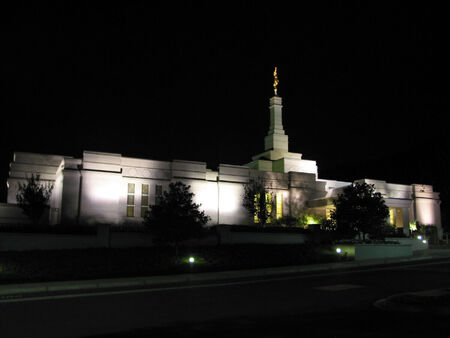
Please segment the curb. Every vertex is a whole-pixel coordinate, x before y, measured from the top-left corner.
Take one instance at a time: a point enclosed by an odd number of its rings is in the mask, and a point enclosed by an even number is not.
[[[27,295],[69,291],[88,291],[104,289],[130,288],[165,286],[183,283],[217,281],[229,279],[243,279],[251,277],[258,277],[286,275],[311,272],[327,272],[362,267],[366,267],[427,260],[444,259],[450,256],[433,256],[429,256],[411,257],[342,262],[297,266],[242,270],[234,270],[215,272],[191,273],[186,274],[155,276],[115,278],[90,280],[33,283],[11,284],[0,285],[0,298],[23,297]]]
[[[402,293],[393,295],[386,298],[380,299],[376,301],[373,305],[377,308],[383,311],[392,312],[400,312],[419,313],[437,315],[446,316],[450,316],[450,305],[429,306],[410,303],[400,302],[397,301],[397,298],[407,295],[411,295],[418,294],[415,292],[409,292],[407,293]],[[429,291],[440,291],[446,289],[445,289],[426,290]]]

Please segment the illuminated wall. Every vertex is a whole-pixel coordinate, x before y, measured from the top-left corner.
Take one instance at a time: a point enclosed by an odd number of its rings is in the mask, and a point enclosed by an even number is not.
[[[210,224],[253,224],[253,218],[242,205],[244,186],[250,179],[263,178],[272,196],[283,196],[276,199],[279,204],[274,211],[277,217],[284,215],[295,216],[308,210],[325,218],[332,207],[332,200],[351,182],[341,182],[317,178],[315,162],[307,162],[311,167],[303,172],[283,172],[288,161],[273,160],[283,167],[278,172],[254,169],[250,166],[220,165],[217,171],[207,170],[205,162],[185,161],[160,161],[123,157],[119,154],[84,151],[82,159],[60,156],[23,153],[15,153],[8,182],[8,204],[16,204],[17,183],[24,180],[32,174],[40,174],[42,179],[56,184],[52,196],[49,223],[102,223],[119,224],[142,223],[142,208],[156,203],[158,192],[167,191],[170,183],[180,181],[190,186],[195,198],[195,202],[201,204],[201,208],[211,219]],[[397,226],[406,225],[415,220],[425,224],[435,224],[441,233],[440,205],[439,194],[433,191],[432,186],[420,185],[403,185],[387,183],[384,181],[364,179],[355,182],[374,184],[377,191],[382,193],[388,207],[395,211],[395,222]],[[126,216],[130,201],[128,190],[129,183],[134,185],[132,202],[133,210],[132,215]],[[278,151],[269,151],[268,156],[278,156]],[[301,154],[297,154],[296,162],[301,161]]]
[[[414,206],[415,220],[416,220],[425,225],[434,225],[438,227],[438,231],[442,234],[441,221],[440,206],[439,193],[433,191],[432,186],[426,185],[419,185],[415,184],[417,185],[413,185],[414,196],[414,200],[415,208]]]

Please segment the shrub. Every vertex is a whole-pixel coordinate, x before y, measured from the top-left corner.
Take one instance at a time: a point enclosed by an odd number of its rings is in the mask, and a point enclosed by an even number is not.
[[[40,176],[31,175],[31,177],[27,179],[26,183],[18,183],[18,191],[16,198],[18,205],[22,209],[24,214],[30,218],[33,224],[38,224],[40,219],[47,208],[49,208],[49,203],[54,185],[50,183],[44,183],[40,180]]]
[[[148,227],[151,233],[154,237],[155,242],[161,244],[173,244],[177,252],[180,243],[190,238],[201,237],[204,225],[208,222],[210,218],[204,212],[199,210],[200,205],[193,202],[194,193],[190,192],[190,187],[180,182],[169,184],[169,191],[164,192],[159,204],[151,207],[145,218],[144,224]]]
[[[365,239],[365,235],[368,234],[376,237],[381,235],[381,229],[385,224],[390,212],[380,192],[375,192],[375,187],[366,183],[356,183],[346,187],[334,202],[336,209],[332,211],[331,218],[335,221],[337,233],[343,238],[353,238],[357,234],[363,233],[363,240]]]
[[[297,221],[297,225],[304,228],[308,228],[311,225],[316,224],[314,225],[318,225],[322,224],[323,220],[323,218],[319,216],[312,214],[304,213],[306,214],[300,214]]]
[[[272,225],[277,226],[294,227],[296,226],[298,221],[297,218],[292,216],[287,215],[277,219],[273,222],[272,221]]]

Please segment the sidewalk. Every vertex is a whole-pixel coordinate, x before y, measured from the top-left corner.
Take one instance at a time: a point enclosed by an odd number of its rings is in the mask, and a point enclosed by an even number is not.
[[[102,279],[75,281],[31,283],[0,285],[0,299],[18,298],[22,297],[38,295],[59,294],[66,292],[78,293],[81,292],[110,291],[125,288],[136,288],[173,287],[185,283],[197,283],[218,281],[234,279],[235,280],[257,277],[279,276],[302,273],[319,272],[326,272],[381,265],[386,265],[419,261],[437,259],[450,258],[450,248],[442,249],[430,249],[415,253],[412,257],[384,259],[378,259],[362,261],[353,261],[297,266],[291,266],[259,269],[226,271],[158,276]]]

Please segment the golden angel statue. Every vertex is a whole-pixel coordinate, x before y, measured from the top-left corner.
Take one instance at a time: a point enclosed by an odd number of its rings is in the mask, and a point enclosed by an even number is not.
[[[274,82],[273,84],[275,96],[277,96],[277,87],[279,83],[278,77],[277,74],[277,68],[276,66],[273,74],[274,76]]]

